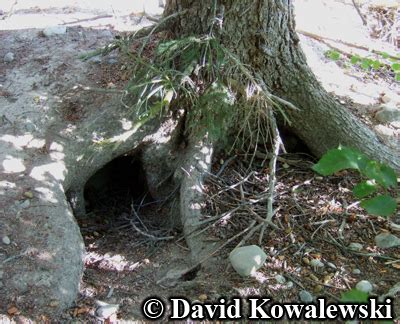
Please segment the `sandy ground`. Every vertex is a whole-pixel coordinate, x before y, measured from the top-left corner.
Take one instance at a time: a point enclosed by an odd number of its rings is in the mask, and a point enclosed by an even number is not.
[[[85,73],[101,70],[97,67],[98,61],[81,62],[76,57],[84,52],[95,49],[112,40],[116,32],[134,30],[152,23],[144,14],[155,16],[163,13],[158,0],[136,1],[89,1],[1,0],[0,5],[0,91],[0,135],[1,143],[0,162],[3,174],[7,174],[7,180],[0,179],[0,194],[4,195],[14,191],[19,175],[30,168],[36,151],[46,146],[46,131],[52,123],[60,93],[67,88],[88,80]],[[112,250],[119,240],[104,241],[103,233],[92,233],[85,236],[86,243],[90,246],[87,257],[88,266],[82,291],[83,301],[78,302],[75,308],[65,315],[66,321],[81,314],[94,319],[93,302],[97,299],[106,299],[109,304],[117,303],[123,306],[126,317],[132,319],[138,317],[138,306],[143,296],[158,292],[161,288],[153,282],[168,270],[167,264],[172,260],[183,264],[181,255],[187,253],[184,247],[164,245],[157,253],[151,246],[141,247],[137,253],[123,253],[124,249],[132,249],[132,244],[119,246]],[[341,98],[346,97],[351,107],[373,125],[377,124],[372,113],[380,107],[382,94],[387,94],[392,104],[399,108],[400,98],[399,84],[387,79],[372,79],[357,71],[346,71],[339,65],[326,59],[324,53],[329,47],[302,35],[302,45],[310,65],[326,89]],[[371,42],[366,29],[349,1],[296,0],[297,29],[325,37],[342,40],[369,47]],[[207,294],[216,294],[207,283],[208,279],[205,275],[200,283],[191,283],[176,289],[176,293],[184,293],[190,290],[190,297],[196,299],[208,289]],[[66,34],[43,37],[40,32],[48,26],[67,26]],[[0,226],[0,235],[9,237],[12,243],[19,234]],[[373,46],[381,50],[394,51],[386,44],[374,41]],[[100,62],[109,67],[114,65],[116,58],[112,56]],[[8,250],[8,246],[0,248],[0,257],[6,258]],[[6,62],[2,59],[10,52],[14,54],[14,60]],[[392,127],[392,137],[399,136],[399,128]],[[131,275],[121,271],[118,267],[132,269]],[[227,293],[236,293],[230,287],[224,287]],[[143,269],[142,273],[134,272],[139,268]],[[17,200],[18,205],[26,200]],[[124,233],[123,237],[129,237],[129,233]],[[116,268],[116,272],[109,271]],[[357,50],[345,48],[350,51]]]

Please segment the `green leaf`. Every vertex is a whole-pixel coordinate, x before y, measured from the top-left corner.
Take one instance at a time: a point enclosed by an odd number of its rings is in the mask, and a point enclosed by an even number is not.
[[[395,212],[397,208],[397,204],[396,202],[391,196],[387,195],[379,195],[375,197],[370,199],[364,200],[361,202],[360,206],[366,209],[369,214],[374,215],[380,216],[387,217],[391,215]]]
[[[369,59],[363,59],[361,65],[362,68],[367,70],[368,69],[370,68],[370,64],[371,64]]]
[[[390,55],[389,54],[385,52],[381,52],[380,55],[383,56],[381,57],[385,59],[389,58]]]
[[[391,68],[394,69],[392,70],[396,72],[400,70],[400,63],[395,63],[391,65]]]
[[[346,303],[367,303],[368,301],[368,293],[357,290],[357,289],[354,288],[350,290],[343,293],[342,293],[340,301]]]
[[[364,169],[368,160],[366,156],[357,151],[350,148],[344,147],[339,147],[338,149],[334,149],[330,150],[321,158],[319,162],[312,167],[313,170],[320,174],[324,176],[333,174],[336,172],[346,169],[355,169],[359,170]]]
[[[336,60],[335,61],[340,59],[340,53],[336,51],[330,50],[328,50],[325,54],[326,56],[332,60]]]
[[[365,181],[358,184],[353,188],[353,193],[358,199],[363,198],[373,193],[377,190],[377,186],[376,183],[370,180],[366,181]]]
[[[378,61],[376,60],[371,63],[372,68],[376,70],[380,69],[381,65],[382,64]]]
[[[351,63],[354,64],[358,63],[361,59],[359,56],[355,55],[354,54],[351,58]]]
[[[398,82],[400,82],[400,73],[396,73],[395,76],[395,80]]]
[[[374,179],[374,180],[385,188],[393,187],[397,187],[397,178],[396,174],[394,170],[388,166],[380,163],[376,161],[368,161],[368,162],[365,168],[360,171],[370,179]]]

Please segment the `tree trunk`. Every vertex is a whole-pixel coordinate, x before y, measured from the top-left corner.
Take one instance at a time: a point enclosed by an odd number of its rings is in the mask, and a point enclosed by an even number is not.
[[[287,109],[293,131],[304,141],[315,155],[320,156],[329,149],[334,148],[341,144],[358,149],[372,158],[386,163],[400,172],[400,147],[392,147],[380,142],[376,134],[360,121],[345,107],[336,102],[321,86],[308,66],[304,55],[300,47],[299,39],[295,31],[295,19],[293,13],[292,0],[274,0],[265,1],[255,0],[245,0],[241,1],[225,0],[218,1],[210,0],[203,1],[187,0],[169,0],[166,5],[165,16],[178,11],[187,10],[185,14],[181,15],[171,30],[175,31],[176,37],[184,35],[203,35],[208,33],[210,22],[217,17],[222,20],[221,42],[241,59],[243,63],[247,64],[257,71],[274,94],[292,103],[301,110],[297,111]]]

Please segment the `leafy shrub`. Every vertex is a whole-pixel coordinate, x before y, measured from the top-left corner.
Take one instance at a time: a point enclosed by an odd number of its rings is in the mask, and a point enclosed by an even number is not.
[[[369,214],[379,216],[388,217],[394,213],[397,209],[397,203],[387,190],[394,189],[397,193],[397,176],[393,169],[386,165],[370,159],[358,151],[347,147],[342,146],[336,149],[329,150],[312,169],[323,176],[331,175],[342,170],[349,169],[357,170],[365,180],[357,184],[353,189],[353,193],[355,197],[361,200],[360,204]]]
[[[384,69],[389,70],[394,73],[394,77],[396,81],[400,82],[400,56],[397,58],[389,55],[388,53],[383,52],[373,58],[369,57],[364,57],[357,55],[352,55],[348,60],[352,65],[361,67],[363,69],[368,71],[372,70],[377,71]],[[325,56],[330,59],[334,61],[347,61],[346,56],[341,54],[337,51],[333,50],[329,50],[325,52]]]

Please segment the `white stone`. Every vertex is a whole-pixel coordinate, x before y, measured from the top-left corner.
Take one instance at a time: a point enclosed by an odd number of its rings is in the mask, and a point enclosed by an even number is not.
[[[390,106],[386,105],[381,105],[381,109],[376,113],[375,118],[380,122],[386,124],[384,123],[389,123],[393,122],[400,121],[400,110],[395,107]]]
[[[374,125],[374,130],[379,134],[385,137],[391,137],[395,135],[395,131],[392,129],[386,126],[382,125],[376,125],[375,127]]]
[[[350,250],[357,251],[359,252],[360,251],[363,249],[363,245],[359,243],[353,243],[355,242],[351,243],[350,243],[348,247],[349,247]]]
[[[372,292],[373,288],[372,284],[368,281],[367,280],[363,280],[359,282],[358,282],[356,286],[356,289],[362,292],[368,293]]]
[[[355,275],[360,275],[361,274],[361,270],[359,269],[355,269],[351,272]]]
[[[65,34],[67,29],[66,26],[50,26],[52,27],[48,27],[43,30],[43,34],[47,37],[49,37],[55,35],[61,35]]]
[[[229,259],[233,267],[238,274],[242,276],[249,276],[254,273],[260,268],[262,267],[267,257],[267,256],[261,248],[255,245],[247,246],[237,248],[232,251],[229,256]]]
[[[7,236],[5,236],[2,238],[2,242],[7,245],[9,245],[11,242],[10,238]]]
[[[110,304],[103,302],[98,301],[97,303],[99,306],[96,311],[96,315],[101,318],[106,319],[115,314],[118,312],[119,306],[118,304]]]
[[[381,101],[384,103],[388,103],[388,102],[392,101],[392,98],[388,95],[386,94],[381,97]]]
[[[323,261],[322,263],[319,259],[312,259],[310,262],[310,264],[311,266],[316,268],[320,268],[324,267]]]
[[[380,248],[385,249],[389,248],[396,247],[400,246],[400,238],[392,234],[388,233],[382,233],[378,235],[375,238],[376,245]]]
[[[10,63],[10,62],[14,61],[15,57],[14,53],[10,52],[6,53],[8,54],[5,54],[4,58],[4,62]]]
[[[299,296],[301,301],[305,303],[310,303],[312,302],[314,298],[312,294],[306,290],[302,290],[301,292],[300,290]]]
[[[284,276],[280,275],[276,275],[275,278],[275,280],[278,282],[276,283],[283,284],[286,282],[286,278]]]

